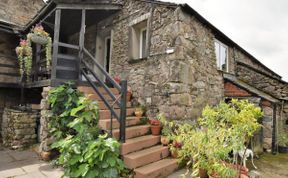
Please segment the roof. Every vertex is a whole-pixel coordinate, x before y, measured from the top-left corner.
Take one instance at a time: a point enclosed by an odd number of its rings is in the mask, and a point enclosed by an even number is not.
[[[240,87],[258,96],[274,103],[276,103],[280,102],[279,100],[272,96],[268,94],[263,92],[264,91],[259,90],[256,88],[255,88],[240,80],[235,76],[230,74],[224,73],[223,76],[225,80],[227,80]]]

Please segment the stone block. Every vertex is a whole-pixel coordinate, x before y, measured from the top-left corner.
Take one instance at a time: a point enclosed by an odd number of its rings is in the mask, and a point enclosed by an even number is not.
[[[172,94],[170,97],[170,101],[172,105],[179,105],[190,106],[192,105],[192,101],[191,97],[188,93],[184,93],[182,94]]]

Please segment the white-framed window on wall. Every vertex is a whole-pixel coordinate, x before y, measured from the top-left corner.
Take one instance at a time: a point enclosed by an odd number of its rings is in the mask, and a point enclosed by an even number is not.
[[[223,71],[228,72],[228,46],[224,44],[218,40],[215,39],[215,51],[217,63],[217,67],[218,69]]]

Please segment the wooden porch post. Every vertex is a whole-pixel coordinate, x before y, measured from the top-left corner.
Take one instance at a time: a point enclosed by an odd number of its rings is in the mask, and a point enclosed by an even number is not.
[[[60,32],[60,27],[61,13],[61,9],[57,9],[55,13],[55,21],[54,32],[53,45],[53,49],[52,64],[51,79],[52,81],[56,79],[56,71],[57,61],[58,53],[58,49],[59,45],[58,47]],[[53,86],[53,81],[52,84]]]
[[[85,26],[86,16],[86,9],[82,9],[81,27],[81,28],[79,36],[79,58],[78,62],[80,63],[78,64],[79,70],[78,68],[79,79],[77,80],[81,81],[82,80],[81,67],[81,60],[83,60],[83,54],[84,46],[85,36],[85,32],[86,24]]]

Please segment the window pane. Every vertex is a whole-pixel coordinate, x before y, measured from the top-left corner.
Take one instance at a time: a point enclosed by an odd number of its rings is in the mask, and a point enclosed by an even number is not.
[[[146,55],[145,56],[146,48],[146,38],[147,40],[146,35],[147,30],[145,30],[147,29],[143,30],[141,36],[142,34],[142,45],[141,43],[142,48],[142,52],[141,57],[145,57]]]
[[[216,58],[217,62],[216,60],[217,64],[217,67],[220,68],[220,64],[221,66],[220,61],[220,46],[218,42],[215,42],[215,50]]]
[[[221,45],[220,52],[220,64],[221,64],[220,68],[221,70],[225,70],[226,68],[226,61],[227,51],[226,47],[222,46]]]

